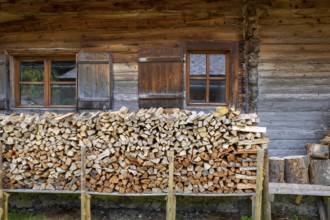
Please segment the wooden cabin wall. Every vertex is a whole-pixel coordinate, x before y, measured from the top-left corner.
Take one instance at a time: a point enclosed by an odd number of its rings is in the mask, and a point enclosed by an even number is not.
[[[323,136],[325,131],[330,129],[330,22],[330,2],[326,0],[295,1],[279,0],[262,0],[262,4],[259,10],[260,56],[258,69],[259,73],[259,94],[258,111],[263,125],[268,127],[267,133],[271,140],[269,148],[272,155],[284,155],[305,154],[305,143],[318,143]]]
[[[180,41],[242,41],[243,37],[242,28],[242,0],[212,1],[191,1],[187,0],[173,1],[99,1],[73,1],[48,1],[36,3],[31,1],[0,3],[0,50],[13,51],[34,48],[50,49],[59,48],[88,51],[104,51],[113,53],[114,59],[114,105],[115,109],[125,105],[133,109],[137,108],[138,89],[137,84],[138,77],[137,68],[137,52],[140,47],[148,47],[177,46]],[[240,71],[240,86],[239,91],[240,103],[239,107],[244,108],[244,72]]]

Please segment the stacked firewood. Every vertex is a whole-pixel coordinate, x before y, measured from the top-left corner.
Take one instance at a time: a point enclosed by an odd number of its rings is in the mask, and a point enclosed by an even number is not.
[[[178,124],[184,125],[183,129],[174,129],[175,134],[174,148],[176,156],[175,171],[175,187],[177,192],[190,193],[235,193],[252,192],[256,186],[256,173],[257,167],[256,165],[257,149],[264,149],[269,140],[264,137],[265,128],[255,126],[258,121],[257,114],[241,114],[236,111],[227,112],[224,108],[218,108],[216,113],[199,113],[183,114],[179,116]]]
[[[12,115],[8,117],[2,117],[1,126],[1,140],[3,155],[3,162],[4,178],[3,180],[4,188],[24,188],[40,190],[40,189],[57,190],[75,190],[79,189],[80,183],[80,147],[78,146],[77,127],[76,123],[81,120],[78,118],[72,118],[73,113],[62,115],[58,115],[51,113],[46,113],[42,115],[28,115],[24,114],[18,115]]]
[[[169,177],[169,153],[172,149],[175,154],[174,182],[176,192],[193,193],[236,193],[251,192],[255,189],[257,149],[265,148],[268,140],[264,135],[266,128],[256,127],[258,119],[256,114],[241,114],[237,111],[219,107],[215,113],[206,113],[175,109],[150,108],[129,113],[127,108],[123,107],[118,112],[101,112],[76,115],[70,113],[63,115],[48,113],[41,115],[14,115],[0,118],[1,141],[4,145],[3,167],[5,174],[4,184],[6,188],[53,189],[60,189],[75,190],[80,189],[80,182],[81,164],[85,165],[86,188],[91,191],[104,192],[135,193],[161,193],[168,191]]]
[[[167,189],[169,177],[168,170],[169,159],[167,154],[171,146],[170,141],[171,137],[165,134],[168,129],[167,124],[170,116],[165,115],[161,109],[156,109],[142,110],[128,114],[128,108],[123,108],[118,112],[105,112],[100,114],[97,120],[97,138],[88,143],[84,143],[87,148],[86,172],[87,186],[91,191],[104,192],[135,193],[162,193]]]

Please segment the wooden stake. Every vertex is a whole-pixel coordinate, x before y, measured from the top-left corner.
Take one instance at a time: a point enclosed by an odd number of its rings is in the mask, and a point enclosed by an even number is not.
[[[262,210],[262,193],[263,187],[264,169],[263,164],[264,166],[264,155],[265,151],[263,150],[258,150],[257,159],[257,171],[256,190],[255,209],[254,218],[252,219],[257,220],[261,220]]]
[[[169,220],[175,220],[176,214],[176,199],[174,195],[174,151],[170,151],[169,162],[169,186],[167,200],[167,206],[166,219]]]
[[[0,159],[0,220],[4,220],[5,218],[5,201],[3,189],[3,166],[2,168],[3,160],[2,162],[3,154],[2,156],[3,152],[3,145],[0,145],[0,156],[1,154]]]
[[[86,219],[90,220],[91,218],[91,209],[90,205],[91,207],[91,201],[90,203],[91,199],[91,195],[86,194],[85,203]]]
[[[302,200],[303,196],[304,195],[297,195],[295,201],[296,204],[300,204]]]
[[[89,220],[91,219],[90,212],[90,206],[87,204],[90,204],[88,197],[86,194],[85,183],[86,164],[85,163],[85,154],[86,150],[85,146],[82,145],[81,148],[81,219],[84,220]]]
[[[8,207],[8,203],[10,194],[6,193],[4,193],[4,220],[8,220],[8,211],[9,213]]]
[[[255,220],[255,216],[256,206],[256,196],[252,196],[251,198],[251,202],[252,206],[251,204],[252,208],[251,215],[252,215],[252,219]]]
[[[330,197],[325,197],[325,201],[327,209],[327,218],[330,219]]]
[[[264,172],[263,191],[263,205],[262,209],[263,217],[262,219],[267,220],[271,220],[271,206],[269,192],[269,155],[268,150],[265,150],[264,161]]]
[[[323,198],[319,197],[317,199],[317,205],[319,212],[319,219],[322,220],[327,220],[327,215],[325,205],[323,201]]]

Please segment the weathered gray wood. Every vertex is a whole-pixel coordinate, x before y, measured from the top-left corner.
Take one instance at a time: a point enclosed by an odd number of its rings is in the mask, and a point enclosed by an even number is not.
[[[111,54],[107,53],[89,53],[81,52],[77,54],[78,77],[77,84],[78,90],[77,105],[79,109],[95,109],[112,108],[113,97],[112,99],[113,91],[112,93],[113,88],[112,83],[113,79],[112,74],[112,58]]]
[[[138,100],[138,81],[115,81],[114,84],[114,91],[113,96],[114,100],[122,100],[131,101]]]
[[[297,195],[305,195],[324,196],[330,196],[330,186],[317,185],[305,184],[297,184],[277,183],[269,183],[269,193],[272,194],[278,194]]]
[[[299,100],[277,99],[267,99],[258,104],[258,110],[261,112],[267,111],[271,109],[272,109],[273,112],[283,112],[298,111],[302,112],[317,111],[328,111],[330,108],[330,103],[326,101],[322,100],[321,101],[312,99],[303,100]]]
[[[114,111],[118,110],[123,106],[125,106],[131,110],[129,111],[135,111],[139,109],[138,104],[138,100],[126,101],[128,100],[114,100],[114,104],[113,109]]]
[[[136,63],[115,63],[113,64],[114,74],[114,80],[117,81],[137,81],[138,79],[138,64]]]
[[[7,55],[3,54],[0,54],[0,110],[3,110],[8,108],[8,84],[9,86],[8,77],[8,68]]]
[[[262,215],[262,219],[265,220],[271,220],[271,204],[269,192],[269,181],[270,177],[269,168],[270,165],[269,156],[268,150],[265,150],[264,167],[264,173],[263,190],[263,198]]]
[[[301,63],[291,62],[281,62],[281,65],[277,65],[279,64],[275,62],[260,62],[258,66],[259,72],[259,73],[262,77],[264,73],[268,72],[272,72],[282,76],[292,73],[297,72],[305,72],[311,74],[315,73],[316,72],[328,72],[330,68],[330,64],[328,63],[319,63],[316,65],[312,63],[306,63],[302,66]],[[285,74],[280,74],[283,73]]]
[[[276,157],[272,157],[270,158],[269,159],[269,182],[273,182],[284,183],[284,169],[285,163],[284,165],[284,160],[285,159]]]
[[[309,157],[307,156],[289,156],[284,158],[285,165],[284,169],[285,173],[284,178],[286,183],[290,183],[305,184],[309,183],[308,169],[309,165]]]
[[[310,161],[309,173],[310,175],[310,181],[312,184],[325,185],[330,186],[330,159],[322,160],[314,159]]]
[[[301,151],[300,149],[294,150],[285,150],[285,151],[277,149],[269,149],[269,152],[271,156],[275,156],[282,157],[293,155],[301,155],[305,154],[305,151]]]
[[[300,112],[293,111],[291,112],[284,112],[280,113],[269,110],[269,111],[258,112],[258,116],[260,117],[261,121],[261,122],[266,120],[279,121],[285,120],[289,121],[302,120],[304,119],[309,120],[322,120],[329,119],[330,115],[330,111],[321,112],[321,111]]]
[[[261,100],[266,99],[277,99],[281,98],[284,99],[301,100],[315,99],[322,100],[326,101],[327,100],[330,98],[330,94],[326,94],[308,93],[296,94],[292,93],[294,94],[262,94],[262,96],[260,98]]]
[[[257,157],[257,173],[256,184],[255,211],[254,215],[255,214],[253,219],[257,220],[261,220],[262,218],[262,213],[263,207],[262,209],[263,204],[262,199],[263,201],[263,191],[264,173],[264,164],[265,154],[265,150],[258,150]]]
[[[307,85],[297,82],[297,84],[292,84],[272,85],[268,85],[262,88],[260,91],[261,94],[290,94],[294,93],[298,94],[302,94],[307,93],[305,94],[312,93],[324,93],[326,94],[330,92],[330,88],[326,85],[322,84],[311,84],[313,83]],[[294,80],[290,79],[292,80],[290,81],[296,81]]]
[[[259,126],[271,127],[273,129],[277,129],[285,127],[285,128],[290,129],[294,129],[301,128],[304,126],[309,127],[307,128],[313,129],[317,128],[318,129],[322,128],[322,129],[326,130],[329,123],[330,123],[330,119],[327,120],[326,118],[323,120],[311,120],[307,119],[303,121],[289,121],[291,120],[285,121],[263,121],[259,123]]]
[[[300,140],[317,139],[321,139],[325,130],[316,130],[290,129],[285,129],[285,127],[282,128],[284,129],[278,130],[267,129],[267,135],[271,138],[269,139],[282,140],[295,140],[302,139]]]
[[[325,206],[323,199],[324,198],[318,197],[317,200],[317,207],[319,211],[319,219],[322,220],[328,220]]]

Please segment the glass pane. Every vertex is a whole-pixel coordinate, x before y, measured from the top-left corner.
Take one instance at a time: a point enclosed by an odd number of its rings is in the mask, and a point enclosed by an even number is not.
[[[20,104],[25,106],[44,105],[44,86],[42,85],[20,85]]]
[[[44,78],[44,62],[42,61],[22,61],[20,64],[20,81],[23,82],[43,82]]]
[[[52,61],[51,72],[51,81],[53,82],[57,81],[64,82],[71,82],[76,80],[76,74],[75,61]]]
[[[206,99],[206,80],[190,80],[190,103],[204,103],[206,102],[205,97]]]
[[[212,80],[214,81],[210,81],[209,100],[210,103],[225,103],[226,101],[226,86],[225,81],[218,81]]]
[[[75,103],[75,98],[76,92],[75,85],[51,85],[51,105],[74,105]]]
[[[226,55],[224,54],[211,54],[209,55],[210,63],[210,76],[213,77],[225,76],[226,70]]]
[[[190,54],[190,75],[193,76],[205,76],[206,74],[206,54]]]

